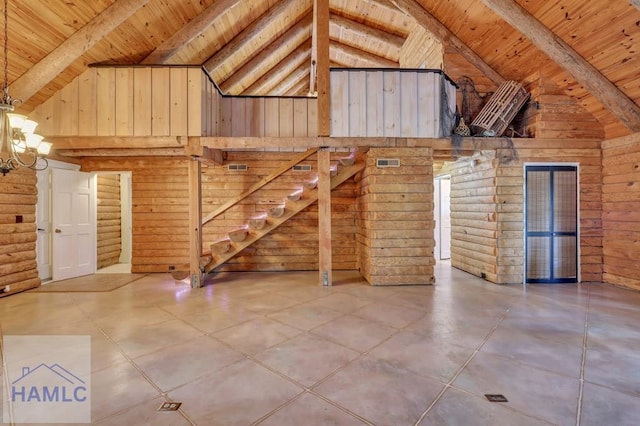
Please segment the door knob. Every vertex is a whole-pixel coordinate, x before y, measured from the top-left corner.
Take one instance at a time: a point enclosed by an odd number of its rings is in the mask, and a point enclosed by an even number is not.
[[[54,232],[57,233],[61,233],[62,232],[61,229],[56,228]]]

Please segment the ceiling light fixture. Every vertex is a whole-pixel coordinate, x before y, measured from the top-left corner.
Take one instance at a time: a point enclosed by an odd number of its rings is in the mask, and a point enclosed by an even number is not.
[[[43,140],[42,136],[34,133],[37,123],[26,116],[12,112],[21,101],[16,99],[11,99],[8,89],[8,0],[4,0],[4,83],[0,105],[0,173],[5,175],[11,171],[21,167],[25,167],[37,170],[44,170],[48,165],[46,158],[51,149],[52,144]]]

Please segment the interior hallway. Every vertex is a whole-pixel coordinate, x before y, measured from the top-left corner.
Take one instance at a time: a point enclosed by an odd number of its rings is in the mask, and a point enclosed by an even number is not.
[[[317,272],[259,273],[221,273],[214,278],[215,284],[194,290],[164,274],[152,274],[116,290],[102,293],[24,293],[0,299],[0,322],[2,334],[88,334],[92,336],[92,422],[102,425],[256,424],[267,425],[415,425],[524,425],[547,424],[613,425],[636,424],[640,414],[640,293],[600,284],[562,285],[498,286],[441,264],[437,268],[437,285],[413,287],[370,287],[355,272],[335,272],[335,287],[317,287]],[[183,402],[179,412],[156,412],[164,399]],[[509,403],[489,403],[483,394],[504,394]]]

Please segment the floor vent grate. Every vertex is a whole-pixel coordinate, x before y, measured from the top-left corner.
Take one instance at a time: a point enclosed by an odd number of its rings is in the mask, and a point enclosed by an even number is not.
[[[177,411],[183,403],[179,402],[163,402],[159,408],[158,407],[158,411]]]
[[[485,394],[484,396],[491,402],[508,402],[508,400],[504,395],[500,394]]]

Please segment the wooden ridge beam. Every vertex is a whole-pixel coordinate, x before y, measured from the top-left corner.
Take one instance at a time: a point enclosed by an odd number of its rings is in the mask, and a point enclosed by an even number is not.
[[[350,67],[363,68],[396,68],[400,65],[398,63],[376,55],[335,41],[330,41],[330,60],[343,63],[345,62],[350,62]],[[342,58],[348,59],[346,61]]]
[[[118,0],[112,4],[64,41],[57,47],[13,82],[11,84],[11,91],[14,99],[19,99],[24,103],[50,82],[81,56],[97,43],[101,41],[118,26],[132,16],[135,12],[150,1],[148,0]]]
[[[281,0],[272,7],[238,34],[228,43],[211,57],[205,61],[203,65],[215,81],[224,81],[233,71],[230,66],[225,67],[224,63],[232,59],[237,59],[234,63],[234,67],[237,68],[243,65],[274,40],[264,35],[275,26],[280,26],[282,22],[291,22],[291,26],[309,12],[311,5],[311,0]],[[255,50],[249,56],[244,49],[251,45]],[[288,27],[278,28],[277,37],[289,28]]]
[[[563,40],[514,1],[504,0],[481,0],[486,6],[526,37],[536,46],[567,72],[630,130],[634,132],[640,131],[640,107],[621,90]],[[403,2],[408,0],[393,0]]]
[[[256,70],[267,69],[270,64],[277,64],[299,47],[310,38],[311,34],[312,18],[311,14],[307,14],[304,18],[297,23],[272,43],[269,48],[262,51],[234,73],[226,80],[218,85],[223,93],[235,95],[240,94],[258,80],[261,76],[256,73]]]
[[[330,36],[332,40],[340,41],[344,44],[348,44],[352,46],[364,45],[370,40],[383,45],[388,50],[394,53],[392,57],[388,56],[382,56],[373,51],[363,50],[368,52],[385,58],[397,62],[399,58],[400,52],[405,40],[403,38],[385,31],[362,24],[336,14],[331,14],[330,19]],[[348,39],[351,43],[343,43]]]
[[[436,18],[428,12],[415,0],[391,0],[399,9],[416,20],[417,24],[421,26],[445,44],[453,47],[469,62],[485,74],[485,76],[498,85],[505,81],[503,77],[489,65],[478,55]]]
[[[185,25],[177,32],[160,44],[160,45],[139,63],[144,64],[164,64],[182,47],[192,41],[210,26],[220,16],[243,1],[244,0],[217,0]]]
[[[243,95],[264,95],[271,94],[271,91],[283,80],[302,64],[307,62],[310,56],[310,52],[311,40],[309,39],[297,48],[283,60],[256,81],[248,88],[243,93]]]

